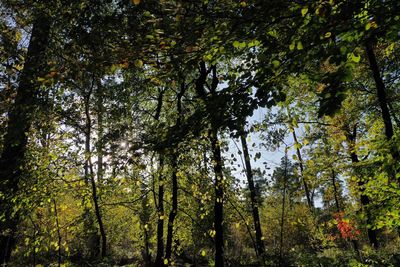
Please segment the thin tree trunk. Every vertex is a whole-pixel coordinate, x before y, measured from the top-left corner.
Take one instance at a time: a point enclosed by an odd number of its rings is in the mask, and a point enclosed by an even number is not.
[[[98,142],[97,147],[98,151],[97,152],[98,156],[97,167],[97,183],[101,184],[103,181],[103,150],[104,144],[103,139],[104,135],[103,122],[104,111],[103,102],[103,87],[100,79],[97,79],[98,99],[97,105],[98,105],[97,117],[98,123]],[[102,245],[101,256],[104,257],[107,255],[107,239],[106,234],[102,220],[100,208],[98,203],[98,199],[96,182],[94,178],[93,169],[92,172],[92,188],[94,203],[95,205],[96,215],[99,225],[100,232],[102,240]]]
[[[309,189],[308,184],[305,177],[304,172],[304,166],[302,157],[300,149],[298,145],[300,145],[299,144],[295,130],[294,128],[292,133],[294,141],[296,145],[296,153],[298,158],[300,171],[300,175],[301,175],[304,188],[306,196],[308,206],[311,211],[313,211],[314,205]]]
[[[92,196],[94,204],[96,217],[99,227],[102,242],[101,249],[101,258],[103,258],[108,255],[107,254],[107,239],[105,229],[103,224],[102,217],[98,201],[97,188],[93,169],[93,165],[90,158],[89,157],[90,169],[91,174],[90,174],[92,189]]]
[[[222,162],[220,146],[217,133],[216,127],[214,126],[211,131],[211,144],[213,156],[215,179],[214,186],[215,184],[215,191],[214,214],[215,242],[215,267],[224,267],[224,255],[223,232],[223,183]]]
[[[85,174],[86,180],[90,181],[92,194],[92,198],[95,210],[95,214],[98,224],[100,232],[102,242],[101,249],[101,258],[105,257],[107,252],[107,246],[106,235],[102,219],[101,213],[98,202],[97,188],[93,169],[93,165],[91,159],[91,146],[90,148],[91,130],[92,126],[89,108],[90,97],[92,92],[92,87],[85,99],[85,104],[86,126],[85,133],[86,137],[85,144],[85,158],[86,156],[85,165]]]
[[[159,182],[158,187],[158,202],[157,211],[158,215],[157,228],[157,252],[155,260],[155,267],[163,266],[164,244],[164,186],[164,178],[163,174],[164,158],[164,154],[163,156],[164,151],[159,152],[159,174],[158,178]],[[161,113],[163,101],[164,90],[159,90],[158,102],[154,118],[158,121]]]
[[[178,159],[178,152],[173,150],[172,155],[172,208],[169,215],[168,224],[167,238],[166,247],[166,253],[165,258],[170,262],[172,251],[173,231],[175,216],[176,218],[178,207],[178,184],[177,177],[178,165],[177,161]],[[179,129],[181,125],[182,109],[182,98],[185,92],[186,86],[184,82],[182,82],[180,91],[177,97],[177,109],[178,117],[176,123],[177,128]]]
[[[14,235],[19,222],[19,212],[13,215],[15,208],[15,198],[18,193],[18,185],[21,178],[24,158],[25,158],[28,136],[37,103],[37,97],[39,85],[37,79],[44,74],[45,58],[45,54],[50,34],[50,26],[51,22],[47,15],[41,13],[34,21],[24,68],[20,76],[16,97],[13,106],[10,111],[7,129],[4,139],[4,145],[0,160],[0,215],[4,216],[4,220],[0,220],[0,263],[5,264],[9,262],[11,254],[15,241]]]
[[[98,231],[95,226],[94,221],[93,214],[89,207],[85,203],[86,201],[92,201],[92,197],[88,200],[84,197],[83,203],[85,208],[84,213],[85,219],[84,223],[84,227],[85,231],[88,236],[87,238],[89,253],[89,257],[92,259],[96,258],[99,254],[99,238],[97,232]],[[85,96],[84,104],[85,112],[85,127],[84,131],[85,137],[85,155],[84,172],[85,186],[89,187],[91,183],[90,174],[90,168],[89,164],[90,150],[91,126],[89,108],[89,103],[91,92],[91,88],[87,96]]]
[[[250,192],[250,196],[254,226],[255,230],[256,238],[256,251],[260,258],[260,260],[264,261],[265,253],[265,247],[263,242],[262,233],[259,214],[258,205],[260,202],[259,196],[258,196],[255,188],[252,169],[250,161],[250,157],[247,143],[246,138],[246,134],[243,130],[240,136],[246,168],[246,174],[249,188]]]
[[[279,256],[280,266],[284,266],[283,256],[283,252],[284,232],[284,226],[285,206],[286,197],[287,177],[287,162],[288,164],[287,154],[285,154],[285,167],[283,180],[283,184],[282,203],[281,219],[280,228],[280,241]]]
[[[309,187],[304,174],[304,165],[299,144],[294,126],[293,128],[292,134],[295,144],[296,152],[298,159],[299,164],[300,174],[304,188],[308,206],[311,212],[313,212],[314,206],[313,200],[310,193]],[[287,110],[289,119],[291,118],[290,110],[288,106]]]
[[[332,168],[331,173],[331,179],[333,187],[334,193],[335,204],[337,212],[340,212],[340,206],[338,198],[338,193],[336,184],[336,180],[335,176],[336,176],[335,172]]]
[[[155,266],[160,267],[158,266],[163,266],[164,243],[164,180],[163,173],[164,157],[161,153],[160,155],[159,162],[159,176],[158,197],[158,213],[157,234],[157,252],[155,262]]]
[[[97,125],[98,123],[97,135],[98,139],[97,144],[97,157],[98,155],[97,164],[97,181],[98,183],[102,183],[103,177],[103,154],[104,154],[103,150],[104,146],[103,137],[104,133],[103,118],[104,114],[103,99],[103,87],[99,78],[97,81]]]
[[[144,266],[147,267],[151,266],[151,256],[149,242],[149,221],[150,213],[149,209],[148,192],[145,184],[144,181],[141,185],[141,194],[143,197],[141,203],[142,209],[140,213],[140,219],[142,226],[144,237],[143,241],[144,243],[144,255],[143,253]]]
[[[358,183],[358,187],[360,191],[361,196],[360,199],[361,204],[366,210],[366,214],[367,224],[370,225],[372,224],[371,217],[371,215],[368,209],[369,203],[370,205],[370,200],[368,196],[364,194],[365,189],[364,187],[366,183],[361,179],[359,179]],[[357,132],[356,130],[356,126],[355,126],[352,133],[349,132],[347,135],[347,138],[349,146],[349,152],[351,160],[353,164],[356,164],[360,162],[357,154],[355,151],[355,145]],[[369,228],[367,228],[367,233],[370,244],[375,248],[379,248],[379,243],[377,239],[377,234],[376,230]]]
[[[175,154],[175,152],[172,159],[172,191],[172,208],[169,215],[168,224],[167,236],[166,245],[166,250],[165,259],[167,259],[170,263],[172,252],[173,230],[174,222],[175,218],[177,214],[178,204],[178,198],[177,200],[178,194],[177,172],[177,158]]]

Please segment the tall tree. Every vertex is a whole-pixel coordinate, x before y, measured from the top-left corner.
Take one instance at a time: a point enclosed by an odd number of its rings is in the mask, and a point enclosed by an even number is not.
[[[243,132],[240,135],[242,146],[245,164],[247,181],[250,192],[250,199],[251,203],[253,220],[256,237],[257,254],[260,256],[261,261],[265,261],[265,246],[264,246],[262,233],[258,206],[261,202],[260,197],[257,193],[254,182],[253,175],[253,171],[251,165],[247,142],[246,139],[246,134],[243,128]]]
[[[38,78],[43,76],[46,72],[46,51],[50,36],[51,20],[48,13],[37,10],[35,15],[27,54],[23,70],[19,78],[19,83],[15,100],[12,108],[9,113],[7,129],[0,161],[1,193],[1,204],[0,239],[1,263],[7,264],[10,258],[12,248],[14,247],[15,239],[14,235],[19,222],[22,210],[17,206],[15,201],[18,195],[19,185],[23,172],[29,132],[35,111],[38,107],[38,97],[40,85]]]

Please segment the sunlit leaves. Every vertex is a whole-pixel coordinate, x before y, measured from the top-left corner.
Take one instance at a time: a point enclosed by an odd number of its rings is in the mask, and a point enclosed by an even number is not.
[[[359,55],[355,55],[354,53],[350,53],[349,55],[348,53],[348,58],[352,61],[356,63],[359,63],[361,59],[361,56]]]
[[[308,12],[308,7],[305,7],[301,9],[301,15],[304,17]]]

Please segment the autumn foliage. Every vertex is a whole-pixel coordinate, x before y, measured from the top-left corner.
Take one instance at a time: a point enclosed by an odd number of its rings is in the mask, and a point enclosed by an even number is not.
[[[360,232],[356,227],[353,222],[350,221],[350,219],[346,218],[344,212],[338,212],[334,214],[334,217],[337,223],[337,227],[340,233],[340,235],[343,239],[356,240],[357,238],[360,234]]]

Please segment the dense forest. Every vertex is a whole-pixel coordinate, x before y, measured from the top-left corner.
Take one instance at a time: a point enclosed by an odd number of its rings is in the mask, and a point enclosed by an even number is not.
[[[400,0],[52,0],[1,0],[0,8],[0,266],[290,266],[400,266]]]

